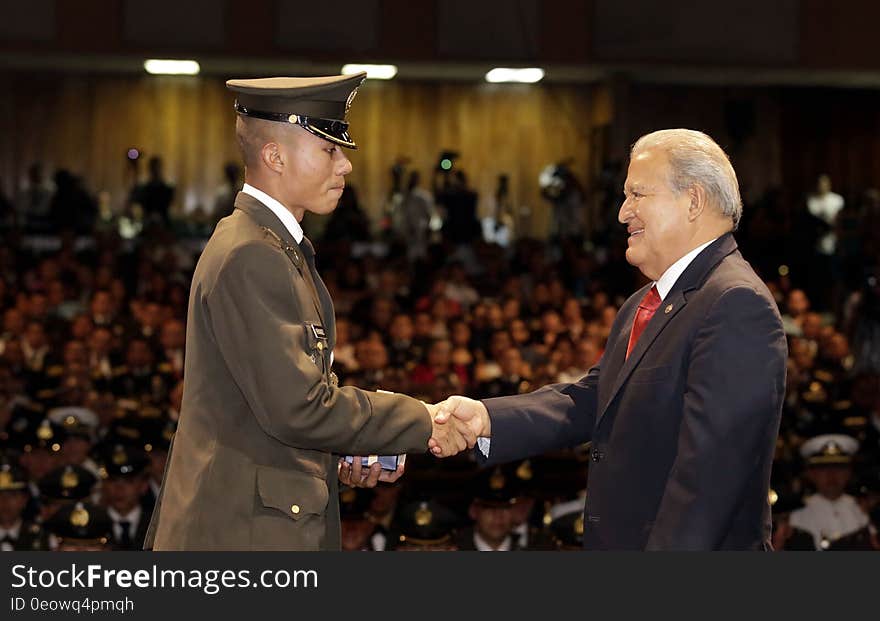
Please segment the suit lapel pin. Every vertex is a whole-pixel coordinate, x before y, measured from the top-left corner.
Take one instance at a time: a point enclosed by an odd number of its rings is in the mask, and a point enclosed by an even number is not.
[[[665,311],[664,309],[665,314],[669,314],[673,309],[673,305],[672,304],[668,304],[670,305],[666,306]]]

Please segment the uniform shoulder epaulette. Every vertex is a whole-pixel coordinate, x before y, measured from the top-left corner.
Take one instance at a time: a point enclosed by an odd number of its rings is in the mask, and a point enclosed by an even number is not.
[[[63,374],[64,368],[62,365],[54,365],[47,367],[45,374],[49,377],[58,377]]]
[[[112,375],[115,377],[128,373],[128,367],[124,365],[116,367],[115,366],[112,370]]]
[[[158,365],[158,371],[161,373],[171,373],[173,369],[172,368],[171,364],[166,362],[163,362]]]

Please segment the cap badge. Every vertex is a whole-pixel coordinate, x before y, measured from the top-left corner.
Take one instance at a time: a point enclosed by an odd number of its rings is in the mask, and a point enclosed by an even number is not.
[[[427,507],[427,503],[421,503],[419,508],[415,514],[415,522],[417,526],[423,527],[428,525],[432,523],[433,518],[433,514]]]
[[[70,516],[70,522],[72,526],[84,528],[88,525],[90,518],[88,511],[84,509],[82,505],[78,504],[76,508],[72,512]]]
[[[79,478],[76,472],[70,468],[67,468],[63,473],[61,479],[61,484],[62,488],[67,489],[71,489],[76,488],[79,484]]]

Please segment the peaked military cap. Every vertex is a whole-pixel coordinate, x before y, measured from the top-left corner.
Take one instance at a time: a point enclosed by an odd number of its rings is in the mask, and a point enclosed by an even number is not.
[[[109,445],[109,443],[99,447],[102,477],[106,478],[135,476],[145,472],[149,463],[149,457],[144,450],[136,446],[129,446],[122,444]]]
[[[858,441],[850,436],[839,434],[822,434],[811,438],[802,444],[800,451],[808,466],[843,465],[851,464],[859,445]]]
[[[9,491],[23,491],[27,486],[27,479],[22,468],[8,461],[0,462],[0,492]]]
[[[101,507],[88,502],[76,502],[60,509],[49,522],[47,529],[63,542],[74,543],[93,543],[103,545],[108,543],[112,537],[112,522],[106,510]]]
[[[505,473],[503,468],[499,466],[494,469],[481,471],[475,481],[474,492],[474,502],[485,506],[500,507],[509,507],[513,505],[521,490],[518,481],[513,477]]]
[[[67,435],[73,437],[80,437],[91,440],[99,423],[97,415],[92,411],[83,407],[69,407],[57,407],[49,411],[47,416],[50,421],[63,428]]]
[[[398,531],[398,541],[391,543],[396,546],[432,546],[445,544],[451,541],[456,520],[454,514],[446,507],[430,499],[408,502],[400,509],[395,520]]]
[[[52,422],[46,417],[35,426],[31,425],[22,433],[19,439],[24,452],[30,452],[36,449],[44,449],[52,453],[58,453],[66,437],[66,433],[62,427]]]
[[[88,470],[78,465],[68,465],[56,469],[45,475],[38,483],[41,496],[48,500],[81,500],[89,497],[97,481],[97,477]]]
[[[226,82],[227,87],[236,93],[235,110],[241,115],[272,121],[297,124],[311,133],[341,146],[353,149],[358,148],[348,132],[347,114],[358,89],[366,77],[366,72],[356,74],[308,78],[298,77],[276,77],[252,79],[233,79]]]

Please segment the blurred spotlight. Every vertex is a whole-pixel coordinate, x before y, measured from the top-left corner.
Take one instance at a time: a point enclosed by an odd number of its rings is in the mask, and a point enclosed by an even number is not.
[[[138,149],[134,148],[130,148],[127,152],[127,157],[128,159],[133,161],[137,160],[140,156],[140,153]]]
[[[200,67],[199,63],[193,60],[148,59],[144,63],[144,68],[148,73],[156,75],[197,75],[200,71]]]
[[[788,275],[789,273],[789,267],[786,265],[782,265],[778,268],[778,272],[780,276],[784,277]]]
[[[453,164],[451,160],[447,158],[445,158],[440,161],[440,167],[441,169],[446,171],[451,170]]]
[[[487,73],[485,77],[486,81],[492,83],[512,82],[523,83],[535,83],[544,78],[544,71],[540,68],[494,68]]]
[[[350,64],[346,64],[341,68],[341,73],[347,75],[354,74],[365,71],[368,79],[374,79],[389,80],[395,77],[398,70],[395,65]]]

